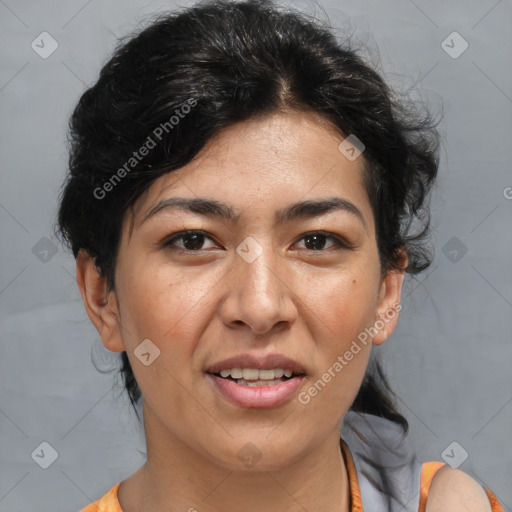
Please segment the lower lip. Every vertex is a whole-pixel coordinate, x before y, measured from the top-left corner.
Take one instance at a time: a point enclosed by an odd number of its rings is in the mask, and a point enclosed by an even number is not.
[[[217,390],[229,401],[234,404],[244,408],[262,409],[278,407],[290,399],[296,392],[300,386],[303,380],[304,376],[295,377],[274,385],[264,386],[256,386],[252,387],[238,384],[234,381],[230,379],[225,379],[212,374],[207,374]]]

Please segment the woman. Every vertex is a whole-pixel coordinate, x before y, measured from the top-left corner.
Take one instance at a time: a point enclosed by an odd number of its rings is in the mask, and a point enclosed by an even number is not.
[[[406,445],[407,422],[394,407],[387,383],[371,353],[371,345],[381,345],[397,326],[404,273],[415,274],[427,267],[428,194],[437,173],[437,135],[429,117],[400,107],[381,78],[348,48],[342,48],[328,30],[294,12],[282,12],[265,1],[240,3],[214,2],[162,17],[119,48],[102,70],[98,82],[84,93],[72,116],[70,171],[60,200],[59,229],[76,257],[78,283],[87,312],[107,349],[122,353],[124,382],[134,405],[142,401],[147,450],[146,464],[85,511],[199,510],[359,511],[382,510],[502,510],[494,495],[466,474],[441,463],[418,464]]]

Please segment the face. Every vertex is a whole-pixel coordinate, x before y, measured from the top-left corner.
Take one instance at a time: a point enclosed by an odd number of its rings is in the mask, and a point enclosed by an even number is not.
[[[224,467],[243,468],[244,454],[261,456],[259,469],[283,467],[322,444],[327,437],[338,434],[342,418],[354,399],[364,376],[372,343],[382,343],[395,327],[402,275],[395,271],[382,278],[371,207],[363,183],[363,155],[351,162],[337,149],[343,138],[329,123],[306,113],[286,113],[241,123],[222,132],[188,165],[157,179],[125,217],[115,277],[115,291],[94,321],[107,348],[117,351],[126,350],[144,398],[146,433],[150,429]]]

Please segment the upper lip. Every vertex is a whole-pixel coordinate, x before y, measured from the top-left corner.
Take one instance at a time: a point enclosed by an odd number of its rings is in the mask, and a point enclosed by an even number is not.
[[[300,363],[281,354],[269,354],[265,356],[258,356],[246,353],[231,357],[213,364],[206,369],[206,373],[216,374],[223,370],[238,368],[242,369],[246,368],[259,369],[274,369],[279,368],[285,370],[290,370],[294,374],[305,374],[305,370]]]

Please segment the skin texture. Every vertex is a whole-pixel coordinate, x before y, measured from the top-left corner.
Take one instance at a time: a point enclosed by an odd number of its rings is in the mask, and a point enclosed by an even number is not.
[[[202,512],[225,510],[349,511],[349,491],[345,467],[339,448],[339,432],[343,416],[356,396],[367,366],[372,342],[365,344],[353,359],[305,406],[294,397],[281,406],[269,409],[244,409],[230,403],[219,394],[205,374],[207,366],[244,352],[259,355],[279,352],[301,363],[307,373],[299,391],[307,390],[348,349],[359,334],[399,303],[403,273],[394,271],[382,276],[376,243],[374,218],[363,183],[364,156],[350,162],[337,148],[343,137],[334,127],[312,114],[288,112],[243,122],[219,133],[189,165],[159,178],[136,203],[133,213],[125,214],[115,276],[115,291],[108,292],[90,257],[82,250],[77,259],[77,278],[87,312],[107,349],[120,352],[126,350],[144,398],[144,418],[148,455],[147,464],[120,485],[119,498],[123,511],[196,509]],[[237,213],[235,222],[176,209],[164,209],[142,222],[146,214],[161,200],[175,197],[212,199],[226,203]],[[347,211],[335,211],[276,225],[275,213],[295,202],[340,197],[357,207],[363,219]],[[175,241],[175,250],[162,244],[174,233],[191,229],[203,230],[211,236],[198,251],[178,252],[183,239]],[[323,249],[315,250],[303,238],[306,233],[322,229],[345,241],[351,248],[339,248],[327,238]],[[147,338],[160,349],[160,356],[147,367],[134,356],[135,348]],[[262,249],[262,253],[249,264],[235,250],[250,235]],[[249,443],[255,446],[262,458],[250,468],[236,454]],[[397,312],[373,338],[373,344],[381,344],[393,332],[398,316]]]
[[[491,512],[491,508],[490,503],[484,490],[476,480],[460,470],[445,466],[438,471],[433,479],[426,506],[426,512]]]

